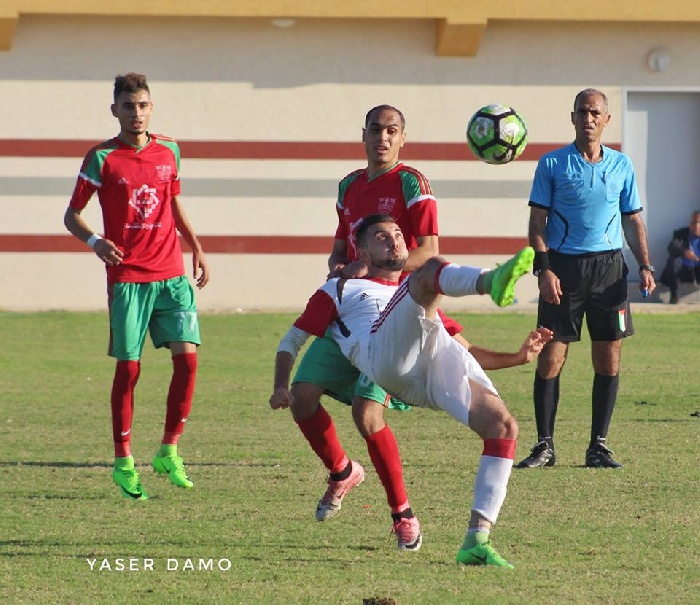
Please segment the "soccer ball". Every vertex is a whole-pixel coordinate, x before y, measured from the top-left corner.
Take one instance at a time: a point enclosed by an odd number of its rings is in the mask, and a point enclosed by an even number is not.
[[[523,119],[512,107],[498,104],[492,104],[483,107],[473,114],[467,126],[467,138],[468,144],[475,156],[489,164],[506,164],[517,158],[524,150],[527,144],[527,128]]]

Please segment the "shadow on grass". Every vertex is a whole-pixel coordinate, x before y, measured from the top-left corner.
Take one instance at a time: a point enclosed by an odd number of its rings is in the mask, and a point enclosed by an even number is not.
[[[20,467],[24,466],[33,467],[45,467],[49,468],[53,467],[64,468],[113,468],[113,462],[96,462],[92,463],[84,462],[54,461],[0,461],[0,467]],[[258,467],[265,468],[276,468],[281,467],[280,463],[274,462],[267,463],[257,462],[246,463],[244,462],[188,462],[186,467],[233,467],[254,468]],[[137,466],[148,466],[145,464],[137,464]]]

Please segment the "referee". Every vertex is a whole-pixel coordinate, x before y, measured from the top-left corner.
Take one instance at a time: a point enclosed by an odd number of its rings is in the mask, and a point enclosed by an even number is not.
[[[554,427],[560,392],[560,375],[566,360],[569,343],[580,341],[584,315],[592,344],[593,381],[591,435],[585,458],[586,467],[621,468],[605,442],[617,397],[622,340],[634,333],[627,292],[628,269],[622,255],[623,235],[639,265],[640,289],[646,296],[655,289],[654,270],[650,262],[646,232],[641,216],[642,207],[631,162],[627,156],[601,144],[601,136],[610,119],[607,96],[598,90],[587,89],[577,93],[571,118],[575,131],[575,142],[542,156],[537,166],[530,196],[529,243],[535,250],[534,272],[539,285],[538,325],[551,329],[555,335],[539,355],[533,391],[538,440],[528,456],[517,464],[517,468],[546,467],[555,465]]]

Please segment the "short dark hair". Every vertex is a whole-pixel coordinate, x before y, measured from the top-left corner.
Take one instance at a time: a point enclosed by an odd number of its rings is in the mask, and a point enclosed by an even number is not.
[[[145,75],[132,72],[116,76],[114,83],[114,98],[115,100],[122,92],[133,93],[143,90],[150,93],[148,83]]]
[[[363,218],[359,224],[356,231],[356,238],[357,246],[361,247],[364,243],[367,230],[372,226],[379,223],[384,223],[386,222],[396,224],[396,220],[391,215],[383,214],[372,214]]]
[[[588,88],[579,92],[576,96],[574,102],[574,111],[576,111],[578,107],[579,102],[584,98],[591,96],[600,96],[604,102],[604,107],[607,114],[609,110],[608,103],[608,99],[606,95],[602,92],[596,89],[592,88]]]
[[[365,127],[366,129],[369,125],[372,114],[378,111],[392,111],[396,112],[399,116],[401,124],[402,130],[404,130],[406,122],[403,113],[397,108],[393,106],[387,104],[383,104],[374,107],[367,112],[365,119]]]

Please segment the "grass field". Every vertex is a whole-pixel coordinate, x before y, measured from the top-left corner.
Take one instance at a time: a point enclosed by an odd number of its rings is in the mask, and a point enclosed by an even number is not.
[[[4,350],[0,358],[0,596],[2,603],[125,603],[360,604],[369,597],[393,598],[398,605],[470,603],[525,604],[700,604],[700,523],[698,445],[700,418],[690,415],[700,408],[700,369],[695,352],[700,314],[636,315],[637,335],[624,344],[620,394],[608,441],[625,467],[617,472],[582,467],[590,429],[590,345],[586,342],[572,346],[564,374],[556,435],[558,462],[552,469],[514,470],[505,504],[493,535],[495,546],[517,569],[458,568],[453,559],[463,537],[481,443],[475,435],[443,414],[416,409],[387,415],[401,447],[409,498],[421,521],[425,543],[418,553],[396,552],[383,491],[346,407],[327,401],[348,454],[366,465],[368,480],[348,497],[340,515],[324,524],[314,521],[315,504],[325,488],[325,473],[286,411],[271,411],[268,406],[275,347],[293,315],[205,315],[201,319],[204,340],[194,409],[180,447],[196,489],[179,490],[150,472],[149,463],[161,436],[170,370],[169,355],[147,347],[137,391],[133,447],[150,501],[132,502],[122,499],[110,479],[112,455],[108,400],[114,364],[107,356],[105,314],[0,314]],[[473,343],[514,351],[535,322],[532,315],[498,314],[459,315]],[[493,380],[522,428],[517,458],[524,456],[535,439],[531,394],[534,365],[492,373]]]

